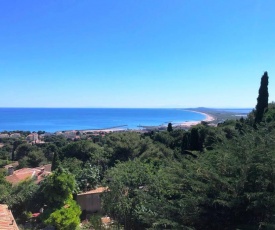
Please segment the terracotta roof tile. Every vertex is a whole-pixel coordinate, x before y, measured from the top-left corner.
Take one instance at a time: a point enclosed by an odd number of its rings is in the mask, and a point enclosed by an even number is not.
[[[10,210],[9,210],[7,205],[0,204],[0,229],[3,230],[19,230],[19,229]]]
[[[50,172],[52,171],[51,168],[52,165],[50,164],[46,164],[48,165],[44,165],[38,168],[41,168],[39,169],[44,168],[45,171]]]
[[[86,195],[93,194],[102,193],[108,190],[108,187],[99,187],[93,190],[92,190],[79,194],[76,195]]]
[[[14,171],[13,174],[5,177],[7,181],[13,184],[14,185],[19,183],[20,182],[30,178],[34,178],[35,179],[35,183],[39,183],[43,180],[45,176],[49,175],[51,172],[44,170],[46,169],[42,166],[43,167],[33,168],[24,168],[17,170]],[[48,167],[49,169],[48,165],[44,165]],[[44,169],[43,171],[41,170]]]

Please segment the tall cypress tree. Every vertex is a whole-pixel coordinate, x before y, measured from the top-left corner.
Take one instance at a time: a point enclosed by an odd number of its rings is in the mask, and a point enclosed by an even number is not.
[[[168,123],[167,131],[169,132],[173,131],[172,124],[170,123]]]
[[[60,166],[60,162],[58,153],[56,152],[55,151],[53,157],[52,161],[52,165],[51,170],[53,171],[59,167]]]
[[[259,90],[259,95],[257,99],[257,102],[255,114],[255,123],[257,123],[261,122],[263,117],[264,113],[268,107],[268,95],[269,97],[268,90],[268,73],[266,72],[264,72],[264,74],[261,79],[261,84]]]

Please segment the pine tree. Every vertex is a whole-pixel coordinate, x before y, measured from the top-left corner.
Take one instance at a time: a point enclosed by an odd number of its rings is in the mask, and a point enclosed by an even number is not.
[[[262,121],[263,116],[265,112],[268,107],[268,95],[269,97],[268,90],[268,73],[266,72],[264,72],[264,74],[261,79],[261,84],[259,90],[259,95],[257,99],[257,102],[255,114],[255,123],[258,123]]]

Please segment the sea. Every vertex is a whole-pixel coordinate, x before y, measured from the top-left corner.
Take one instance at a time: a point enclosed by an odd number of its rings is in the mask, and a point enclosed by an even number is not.
[[[192,111],[181,109],[146,109],[112,108],[0,108],[0,131],[14,131],[18,130],[23,131],[41,131],[52,132],[70,130],[91,130],[116,128],[129,129],[140,129],[149,126],[167,126],[170,121],[173,124],[178,124],[187,121],[199,121],[205,119],[205,115]]]
[[[170,122],[173,124],[180,123],[186,121],[197,121],[205,119],[205,116],[202,114],[180,109],[139,109],[95,108],[0,108],[0,131],[12,131],[16,130],[29,131],[40,131],[52,132],[68,130],[78,130],[101,129],[117,128],[130,129],[138,129],[147,126],[159,126],[166,125]]]

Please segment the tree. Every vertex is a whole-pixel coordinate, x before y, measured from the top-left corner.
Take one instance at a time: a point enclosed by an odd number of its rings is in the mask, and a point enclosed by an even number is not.
[[[167,131],[169,132],[173,131],[172,124],[170,123],[168,123]]]
[[[89,163],[88,162],[83,165],[82,169],[78,171],[75,177],[76,179],[77,189],[83,191],[87,191],[87,189],[91,190],[89,189],[95,188],[95,187],[98,183],[100,178],[99,175],[99,169],[97,166],[93,166]]]
[[[190,132],[190,149],[193,150],[199,151],[203,151],[205,138],[206,138],[207,127],[206,127],[202,125],[197,125],[192,128]]]
[[[81,211],[79,207],[76,202],[72,199],[69,199],[64,202],[66,204],[52,213],[51,213],[48,219],[46,219],[44,223],[52,225],[58,230],[68,230],[77,229],[80,223],[80,219],[79,217],[81,213]]]
[[[63,167],[61,168],[63,168],[72,174],[75,175],[82,171],[83,162],[82,161],[78,159],[73,157],[74,158],[66,158],[61,162],[57,163]]]
[[[3,170],[1,170],[0,173],[0,203],[6,203],[8,198],[10,197],[11,189],[11,185],[10,183],[6,181],[5,176],[6,176],[6,172]]]
[[[42,183],[40,188],[41,192],[44,196],[45,204],[53,208],[62,206],[64,203],[64,201],[68,199],[76,189],[76,184],[74,176],[61,168],[57,168],[51,175],[47,176],[43,182]],[[53,195],[48,195],[50,194],[55,194]]]
[[[52,171],[53,171],[58,168],[60,164],[59,155],[56,151],[53,155],[52,164]]]
[[[51,143],[47,145],[44,151],[45,153],[45,157],[50,161],[52,161],[54,156],[54,153],[58,152],[58,149],[56,145],[52,143]]]
[[[79,191],[85,191],[93,189],[97,184],[98,183],[100,178],[99,173],[99,166],[92,165],[90,162],[83,163],[82,161],[75,158],[65,158],[61,163],[62,167],[75,176],[76,184],[76,190]]]
[[[26,179],[28,180],[23,181],[16,185],[11,188],[10,189],[9,196],[6,196],[6,197],[3,201],[11,208],[16,218],[20,219],[20,221],[24,221],[24,216],[22,216],[23,211],[24,212],[33,211],[38,211],[40,207],[38,207],[39,205],[35,198],[38,194],[38,185],[34,183],[35,182],[31,179]]]
[[[82,140],[83,141],[74,142],[69,144],[62,148],[61,152],[60,153],[60,158],[61,160],[65,158],[66,157],[74,157],[85,162],[88,161],[93,154],[95,152],[101,148],[97,145],[90,141]]]
[[[171,184],[171,174],[168,174],[171,168],[165,172],[165,168],[158,169],[151,164],[144,163],[137,159],[133,160],[133,161],[121,162],[108,171],[106,179],[109,190],[103,194],[103,207],[106,213],[122,224],[124,229],[185,229],[178,221],[180,216],[179,212],[184,207],[184,203],[177,205],[176,201],[186,189],[178,190],[179,184]],[[186,176],[181,175],[181,179],[185,178]],[[183,172],[188,175],[187,170]]]
[[[265,112],[268,107],[268,95],[269,97],[268,90],[268,73],[266,72],[264,72],[264,74],[261,79],[261,84],[259,90],[259,95],[257,99],[257,102],[255,114],[255,123],[258,123],[262,121],[263,116]]]
[[[16,160],[15,159],[15,152],[18,146],[24,143],[25,142],[23,142],[20,140],[16,140],[13,142],[12,157],[12,161]]]
[[[19,168],[30,167],[32,168],[37,167],[40,165],[48,163],[42,151],[40,150],[34,150],[30,152],[29,152],[27,156],[25,156],[19,160]]]
[[[80,216],[81,212],[80,208],[73,199],[72,193],[74,192],[76,187],[76,183],[73,175],[60,168],[58,168],[42,182],[40,189],[41,194],[42,193],[41,199],[44,198],[43,202],[47,205],[47,209],[45,211],[42,215],[42,219],[45,224],[50,224],[54,226],[58,230],[76,229],[80,222]]]
[[[114,165],[117,160],[118,161],[124,161],[131,160],[141,155],[146,149],[144,149],[144,140],[145,139],[141,138],[140,134],[133,132],[126,132],[124,133],[114,133],[107,136],[105,140],[105,149],[106,153],[110,156],[109,159],[109,167],[115,166]]]
[[[121,163],[119,163],[108,172],[107,178],[111,178],[109,179],[108,188],[111,190],[103,194],[103,206],[107,214],[115,218],[116,220],[124,225],[124,229],[144,229],[144,223],[142,220],[144,215],[147,215],[147,210],[146,205],[147,203],[144,199],[144,195],[149,189],[152,184],[152,170],[150,166],[143,163],[138,160],[134,160]]]
[[[25,156],[26,156],[35,148],[33,147],[29,144],[25,143],[22,144],[20,144],[16,149],[16,159],[18,160],[24,157]]]

